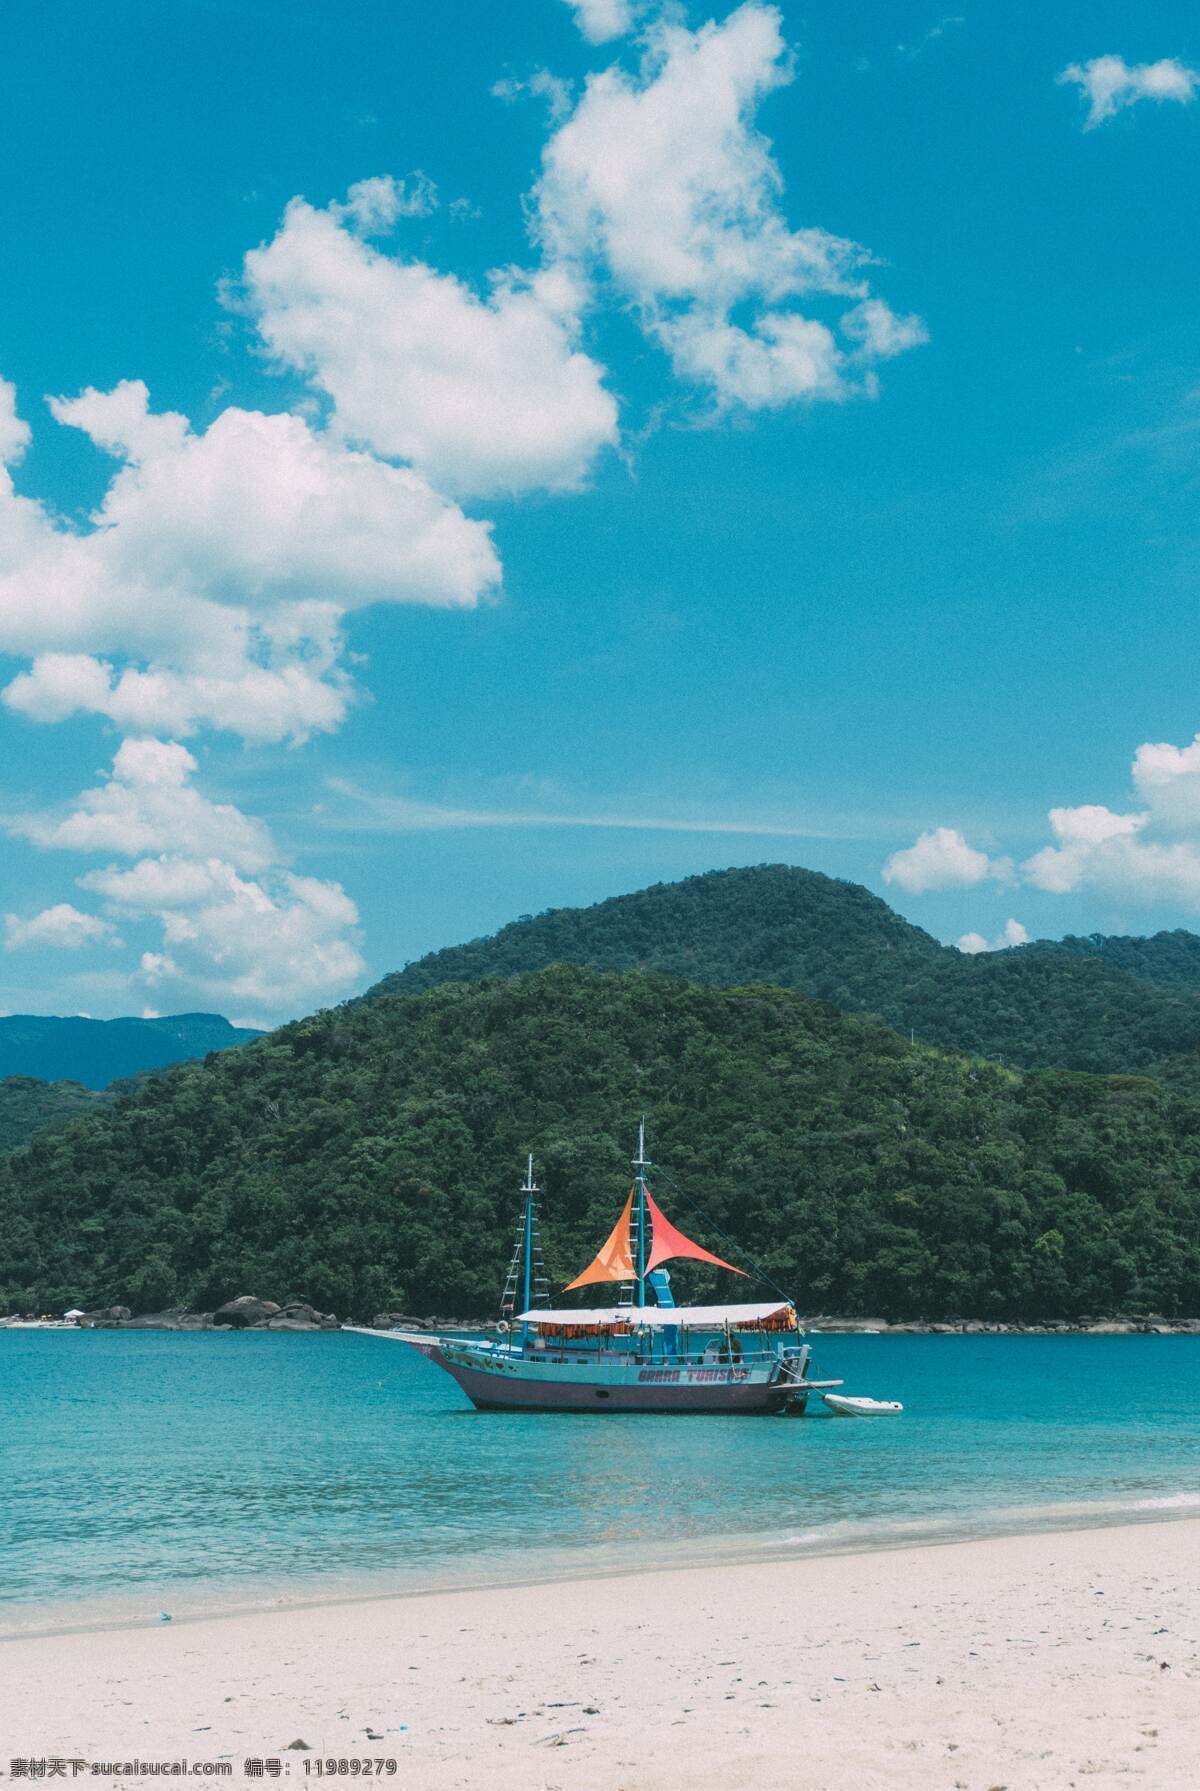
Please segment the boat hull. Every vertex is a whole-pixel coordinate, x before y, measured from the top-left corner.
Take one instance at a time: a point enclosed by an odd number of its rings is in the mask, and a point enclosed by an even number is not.
[[[780,1413],[795,1398],[791,1384],[738,1367],[670,1367],[630,1365],[623,1370],[612,1369],[600,1376],[586,1372],[556,1375],[526,1360],[500,1366],[470,1361],[464,1353],[436,1349],[422,1352],[452,1377],[478,1410],[762,1414]]]

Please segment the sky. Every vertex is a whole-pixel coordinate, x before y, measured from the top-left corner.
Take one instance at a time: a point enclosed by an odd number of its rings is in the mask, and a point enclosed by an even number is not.
[[[264,1025],[343,999],[414,957],[529,914],[727,865],[786,861],[862,882],[939,939],[976,951],[1075,932],[1200,928],[1200,698],[1196,648],[1200,27],[1182,0],[1024,7],[623,0],[338,0],[12,1],[0,17],[1,225],[7,268],[0,313],[0,1011],[114,1014],[206,1009]]]

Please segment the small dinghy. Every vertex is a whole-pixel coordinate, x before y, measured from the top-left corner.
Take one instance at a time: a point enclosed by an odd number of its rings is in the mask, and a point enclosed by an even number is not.
[[[856,1417],[871,1417],[897,1415],[903,1413],[903,1405],[898,1402],[881,1401],[866,1397],[845,1396],[826,1393],[821,1396],[835,1416]]]

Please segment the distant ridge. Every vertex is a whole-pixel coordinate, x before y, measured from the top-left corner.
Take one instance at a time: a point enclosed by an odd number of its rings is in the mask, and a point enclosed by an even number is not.
[[[1098,959],[1111,968],[1120,969],[1156,987],[1181,992],[1200,993],[1200,937],[1182,928],[1146,936],[1099,935],[1067,936],[1058,941],[1037,941],[1026,949],[1033,951],[1054,951]]]
[[[47,1082],[71,1081],[101,1091],[114,1081],[246,1043],[262,1035],[258,1030],[235,1027],[222,1015],[191,1013],[149,1019],[126,1017],[104,1021],[76,1016],[7,1015],[0,1018],[0,1078],[21,1077]]]
[[[578,908],[561,908],[513,922],[488,938],[436,952],[383,979],[363,999],[427,990],[439,984],[522,974],[560,961],[607,970],[644,969],[726,987],[760,981],[802,991],[850,1012],[868,1012],[940,1046],[1022,1067],[1055,1067],[1103,1072],[1145,1070],[1161,1059],[1200,1048],[1200,939],[1186,933],[1160,934],[1151,939],[1075,939],[971,956],[942,945],[862,886],[794,866],[764,865],[709,873]]]

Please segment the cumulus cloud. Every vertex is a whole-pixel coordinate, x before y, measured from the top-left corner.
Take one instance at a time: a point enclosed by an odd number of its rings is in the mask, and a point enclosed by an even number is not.
[[[1153,811],[1120,815],[1099,804],[1050,810],[1050,823],[1059,845],[1046,847],[1031,857],[1022,868],[1027,881],[1056,895],[1086,888],[1141,902],[1179,902],[1189,907],[1200,906],[1200,844],[1189,840],[1162,840],[1144,836],[1156,824]]]
[[[1089,130],[1139,101],[1191,103],[1200,85],[1200,72],[1171,57],[1151,63],[1129,64],[1119,55],[1103,55],[1082,64],[1074,63],[1065,68],[1057,78],[1059,84],[1076,84],[1089,105],[1083,129]]]
[[[269,865],[277,854],[265,824],[243,814],[233,805],[211,802],[190,782],[198,763],[182,744],[154,739],[124,740],[114,759],[111,775],[104,784],[80,793],[66,813],[38,815],[10,822],[10,829],[44,847],[134,856],[149,852],[182,851],[194,854],[219,853],[244,869],[255,870]]]
[[[107,781],[78,795],[65,813],[36,816],[9,823],[10,829],[44,846],[117,859],[81,875],[78,885],[102,902],[109,919],[88,916],[65,903],[27,922],[11,915],[6,923],[9,948],[29,943],[81,944],[114,937],[114,921],[158,927],[159,945],[141,951],[133,981],[162,991],[167,1000],[202,1000],[278,1016],[345,993],[366,968],[357,944],[358,909],[339,883],[296,874],[285,866],[264,822],[205,796],[195,785],[196,759],[178,742],[139,738],[122,743]]]
[[[343,994],[366,969],[354,937],[359,919],[357,907],[340,884],[277,869],[251,879],[240,875],[230,862],[214,857],[203,861],[169,858],[141,861],[124,872],[113,867],[86,875],[83,885],[104,896],[118,915],[152,917],[161,925],[164,949],[142,954],[138,976],[149,987],[170,986],[199,993],[227,1007],[244,1003],[269,1014],[293,1011],[311,1002]]]
[[[83,912],[69,903],[60,903],[47,908],[26,920],[10,912],[5,917],[5,950],[12,951],[31,946],[44,946],[75,951],[86,945],[115,939],[115,930],[109,922]]]
[[[384,234],[393,229],[401,218],[428,216],[437,206],[437,186],[419,171],[407,181],[390,176],[376,176],[363,179],[349,186],[346,201],[330,206],[331,214],[348,222],[360,235]]]
[[[1000,937],[990,941],[978,932],[969,932],[960,937],[957,943],[957,949],[967,955],[977,955],[981,953],[1003,950],[1029,943],[1030,936],[1023,923],[1011,918],[1006,922]]]
[[[114,390],[51,400],[55,417],[122,461],[86,531],[77,531],[0,483],[0,650],[34,661],[3,693],[8,706],[36,721],[56,721],[78,711],[104,714],[123,728],[189,733],[204,725],[229,728],[251,739],[294,739],[339,725],[349,700],[349,681],[339,666],[341,617],[349,610],[377,603],[415,603],[452,609],[477,605],[499,582],[500,568],[488,524],[472,520],[410,468],[396,467],[320,434],[297,416],[228,408],[201,434],[176,413],[152,413],[144,383],[124,380]]]
[[[935,890],[958,887],[972,887],[990,878],[1004,879],[1010,870],[1006,860],[991,860],[986,853],[970,846],[960,831],[945,827],[939,827],[920,835],[913,846],[895,852],[886,861],[882,873],[885,881],[897,884],[910,894],[920,894]]]
[[[679,377],[709,387],[719,404],[755,409],[871,389],[863,374],[870,364],[926,339],[919,319],[898,317],[870,291],[864,272],[871,258],[861,246],[816,227],[791,229],[781,207],[782,180],[768,142],[754,124],[759,102],[793,77],[778,7],[748,0],[720,24],[710,23],[693,32],[667,19],[651,27],[637,76],[615,66],[589,78],[580,102],[546,145],[534,199],[537,234],[551,263],[606,277],[636,309],[646,330],[666,350]],[[816,319],[795,308],[797,300],[832,301],[833,320]]]
[[[1143,743],[1136,751],[1132,769],[1134,788],[1153,813],[1156,824],[1168,829],[1185,831],[1200,824],[1200,733],[1187,746],[1179,747],[1169,743]]]
[[[1200,911],[1200,737],[1199,733],[1187,745],[1147,741],[1137,748],[1132,764],[1132,783],[1142,806],[1119,810],[1097,802],[1055,807],[1047,813],[1052,841],[1023,860],[1016,874],[1023,883],[1052,895],[1096,893],[1131,906],[1174,905]],[[915,895],[943,887],[970,886],[991,876],[1009,882],[1015,875],[1010,859],[990,859],[975,850],[954,830],[941,828],[921,836],[913,847],[891,856],[883,875]],[[957,942],[960,950],[968,953],[1025,943],[1028,937],[1019,922],[1009,921],[1001,938],[991,941],[977,931],[964,934]]]
[[[15,385],[0,377],[0,469],[16,463],[22,456],[31,438],[30,427],[17,415],[17,399]],[[0,481],[5,477],[0,470]]]
[[[274,361],[298,372],[333,402],[331,425],[342,437],[408,463],[442,490],[462,497],[578,488],[602,450],[617,442],[617,405],[603,383],[603,369],[579,348],[581,290],[563,271],[549,267],[530,272],[509,268],[492,274],[485,294],[419,261],[383,253],[348,230],[338,208],[320,209],[295,198],[273,240],[244,258],[244,301]]]
[[[573,12],[579,29],[588,42],[595,44],[605,43],[625,35],[632,30],[637,15],[643,8],[633,0],[564,0]]]

